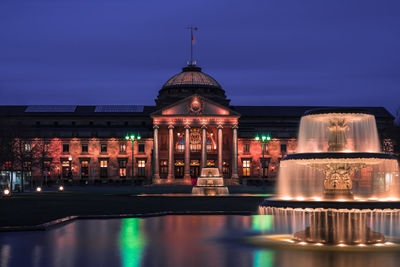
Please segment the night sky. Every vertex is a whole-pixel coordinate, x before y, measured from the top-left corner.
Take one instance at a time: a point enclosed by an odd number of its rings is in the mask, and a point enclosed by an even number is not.
[[[200,27],[196,33],[195,58],[204,71],[214,77],[224,88],[233,105],[317,105],[384,106],[394,114],[400,105],[400,0],[394,0],[300,0],[221,1],[213,0],[182,1],[124,0],[0,0],[0,104],[138,104],[153,105],[158,91],[166,80],[180,71],[189,59],[190,36],[185,27],[192,25]]]

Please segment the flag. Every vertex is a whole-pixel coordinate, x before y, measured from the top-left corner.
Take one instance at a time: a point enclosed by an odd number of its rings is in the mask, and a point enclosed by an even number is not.
[[[197,31],[198,28],[196,27],[192,28],[190,29],[192,29],[191,32],[191,38],[192,44],[195,44],[195,40],[193,32],[194,31],[192,30]]]

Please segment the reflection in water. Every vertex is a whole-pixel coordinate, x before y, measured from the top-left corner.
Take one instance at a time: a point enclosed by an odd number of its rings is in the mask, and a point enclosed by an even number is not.
[[[387,253],[361,252],[359,253],[343,252],[312,251],[286,250],[288,251],[281,250],[277,256],[277,262],[279,262],[279,266],[283,266],[287,267],[294,266],[304,267],[308,266],[327,267],[369,267],[382,266],[386,267],[391,266],[398,266],[399,257],[394,255],[397,252]]]
[[[272,230],[273,226],[273,216],[271,215],[255,215],[253,216],[252,217],[252,229],[258,231],[265,233],[264,232]]]
[[[400,255],[395,252],[366,252],[326,251],[322,250],[312,251],[274,248],[274,249],[249,246],[230,237],[241,237],[250,233],[259,232],[275,234],[280,229],[275,216],[218,216],[194,216],[185,215],[181,216],[167,216],[142,219],[133,218],[128,219],[90,220],[77,221],[48,231],[0,233],[0,266],[38,266],[42,267],[53,266],[158,266],[176,267],[185,266],[195,267],[214,266],[249,266],[260,267],[279,266],[284,267],[301,266],[363,267],[382,266],[389,267],[396,266],[400,259]]]
[[[146,243],[143,233],[140,229],[141,224],[142,220],[137,218],[131,218],[122,220],[121,227],[119,242],[122,261],[122,267],[135,267],[140,266],[141,261],[144,247]]]
[[[274,262],[275,252],[271,250],[261,250],[254,253],[254,267],[270,267],[274,266]],[[291,266],[295,266],[297,265],[293,265]]]

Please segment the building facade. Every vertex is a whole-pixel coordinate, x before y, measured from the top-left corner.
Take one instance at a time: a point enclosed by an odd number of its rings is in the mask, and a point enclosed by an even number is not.
[[[132,180],[148,184],[190,184],[199,174],[202,167],[213,166],[219,168],[227,184],[259,182],[263,176],[268,180],[274,180],[278,172],[280,159],[296,151],[296,140],[300,117],[308,110],[321,107],[291,106],[233,106],[219,83],[196,66],[189,65],[166,82],[159,91],[155,106],[127,105],[69,106],[64,105],[52,106],[0,106],[0,117],[2,128],[2,136],[13,136],[13,151],[1,157],[2,176],[12,175],[16,181],[23,173],[26,179],[37,183],[62,181],[76,184],[107,183],[130,183]],[[383,107],[363,107],[375,116],[383,150],[389,153],[392,146],[390,134],[394,117]],[[264,143],[254,137],[258,136],[270,136]],[[262,164],[264,158],[264,169]]]

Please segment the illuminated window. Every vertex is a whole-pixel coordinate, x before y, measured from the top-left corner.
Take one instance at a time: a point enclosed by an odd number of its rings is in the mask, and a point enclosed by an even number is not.
[[[82,153],[87,153],[88,151],[88,144],[83,144],[81,145],[82,151]]]
[[[62,168],[62,177],[64,178],[68,178],[72,176],[72,174],[70,170],[71,165],[70,161],[66,160],[64,160],[61,162]]]
[[[160,163],[160,173],[163,174],[167,174],[168,172],[168,161],[166,160],[161,160]]]
[[[31,144],[27,143],[25,143],[24,146],[24,151],[27,152],[31,152]]]
[[[127,160],[120,160],[119,163],[119,172],[120,178],[126,178],[127,170]]]
[[[181,138],[180,138],[176,147],[176,151],[179,152],[184,152],[185,146],[185,139],[183,134]]]
[[[138,160],[138,176],[140,177],[144,177],[145,175],[145,160]]]
[[[85,178],[84,179],[89,177],[89,161],[87,160],[82,160],[81,163],[81,178]]]
[[[215,167],[215,160],[207,160],[207,166],[211,167]]]
[[[100,160],[100,177],[102,178],[106,178],[108,175],[107,169],[108,165],[108,161],[106,160]]]
[[[126,146],[127,148],[126,144],[120,144],[120,148],[119,146],[120,150],[120,152],[121,154],[126,153]]]
[[[69,144],[63,144],[62,146],[62,150],[64,153],[68,153],[69,151]]]
[[[250,165],[251,167],[251,161],[249,160],[243,160],[243,176],[245,177],[249,177],[251,172]]]

